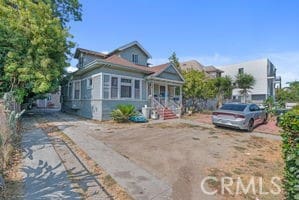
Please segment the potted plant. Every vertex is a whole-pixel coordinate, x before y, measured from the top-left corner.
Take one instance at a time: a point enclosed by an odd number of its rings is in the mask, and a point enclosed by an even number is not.
[[[158,119],[159,118],[157,110],[153,110],[151,116],[152,119]]]

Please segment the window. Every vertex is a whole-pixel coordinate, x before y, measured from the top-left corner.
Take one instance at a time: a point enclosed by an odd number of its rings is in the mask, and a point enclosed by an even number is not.
[[[266,99],[266,95],[264,94],[255,94],[251,95],[251,100],[257,100],[255,101],[261,100],[265,100]]]
[[[134,89],[135,99],[140,99],[140,95],[141,97],[140,92],[141,92],[140,87],[140,80],[135,80]]]
[[[92,78],[88,78],[87,81],[87,89],[92,89],[93,84],[92,86],[93,83],[92,80],[93,82]]]
[[[72,93],[72,82],[69,83],[68,92],[68,98],[71,99],[73,98]]]
[[[132,54],[132,62],[137,64],[138,62],[138,55],[136,54]]]
[[[223,110],[236,111],[244,111],[247,106],[246,104],[225,104],[219,109]]]
[[[252,111],[259,111],[261,109],[256,105],[254,104],[250,106],[249,110]]]
[[[244,74],[244,68],[239,68],[238,71],[239,74]]]
[[[125,78],[121,78],[121,98],[132,98],[132,80],[130,79]]]
[[[111,98],[113,99],[118,98],[118,78],[116,77],[111,77]]]
[[[103,89],[103,98],[105,99],[109,99],[110,82],[110,76],[108,75],[104,75],[103,78],[104,76],[103,80],[104,78]]]
[[[74,99],[79,99],[80,97],[80,81],[76,81],[74,84]]]

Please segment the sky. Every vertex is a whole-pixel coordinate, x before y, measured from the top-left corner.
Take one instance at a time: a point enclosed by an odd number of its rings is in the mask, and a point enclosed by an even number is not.
[[[292,81],[299,80],[299,0],[196,0],[100,0],[81,0],[83,8],[83,18],[81,22],[70,22],[70,31],[78,47],[84,48],[101,52],[109,52],[120,46],[135,40],[139,41],[151,54],[152,58],[149,62],[155,65],[167,62],[170,55],[175,51],[180,61],[195,59],[205,65],[212,65],[219,66],[268,57],[277,68],[277,75],[281,75],[283,84]],[[71,64],[74,66],[76,62],[72,60]]]

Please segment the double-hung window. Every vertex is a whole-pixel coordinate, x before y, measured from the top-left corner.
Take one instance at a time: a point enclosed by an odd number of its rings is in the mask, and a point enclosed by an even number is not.
[[[118,77],[111,77],[111,99],[117,99],[118,97]]]
[[[120,93],[121,98],[132,98],[132,79],[125,78],[121,78],[121,95]]]
[[[68,85],[68,99],[72,99],[73,98],[72,91],[72,83],[71,81]]]
[[[92,89],[93,85],[92,86],[93,82],[92,83],[93,79],[92,78],[88,78],[87,81],[87,89]]]
[[[103,98],[105,99],[109,99],[110,93],[110,76],[108,75],[104,75],[103,78],[104,79],[103,82]]]
[[[134,83],[134,89],[135,99],[140,99],[140,98],[141,94],[140,96],[141,91],[141,89],[140,91],[141,85],[140,80],[135,80]]]
[[[75,81],[74,84],[74,99],[78,100],[79,98],[80,100],[80,82],[82,81]]]
[[[132,54],[132,62],[136,64],[138,64],[138,55],[136,54]]]

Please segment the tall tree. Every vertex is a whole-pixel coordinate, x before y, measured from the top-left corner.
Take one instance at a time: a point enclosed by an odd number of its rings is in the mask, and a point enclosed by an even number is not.
[[[191,69],[190,70],[182,71],[185,81],[185,83],[183,87],[183,95],[184,99],[191,101],[192,106],[193,108],[197,107],[197,103],[201,100],[206,101],[210,98],[213,98],[215,95],[215,89],[214,85],[213,80],[205,76],[204,72],[201,72],[197,70]]]
[[[255,80],[253,76],[250,74],[245,73],[241,73],[236,76],[236,80],[235,82],[237,86],[240,90],[240,94],[243,95],[245,103],[247,102],[247,98],[248,94],[253,87],[254,83],[255,85]]]
[[[53,17],[53,12],[50,5],[40,1],[38,2],[30,0],[0,0],[0,53],[1,55],[0,66],[3,70],[1,76],[2,82],[6,83],[9,87],[4,89],[12,91],[19,102],[23,102],[26,97],[36,94],[51,92],[57,88],[62,77],[64,67],[68,66],[67,57],[70,53],[70,49],[75,45],[69,39],[71,36],[66,28],[63,27],[61,21],[58,17]]]
[[[286,102],[299,102],[299,81],[289,82],[289,87],[281,89],[277,89],[276,92],[276,101],[278,101],[281,106],[284,106]]]
[[[82,6],[79,2],[79,0],[43,0],[43,2],[51,6],[53,13],[54,16],[59,18],[62,24],[62,25],[66,26],[66,24],[72,20],[77,21],[81,21],[82,19]],[[36,0],[32,0],[33,2],[37,2]]]
[[[180,66],[179,59],[174,51],[170,57],[169,56],[169,61],[180,71],[181,71]]]
[[[215,80],[214,78],[215,84],[217,102],[217,106],[218,108],[222,106],[223,100],[225,98],[230,98],[232,94],[232,90],[233,88],[232,83],[232,79],[228,76],[224,76],[226,77],[217,77]]]

